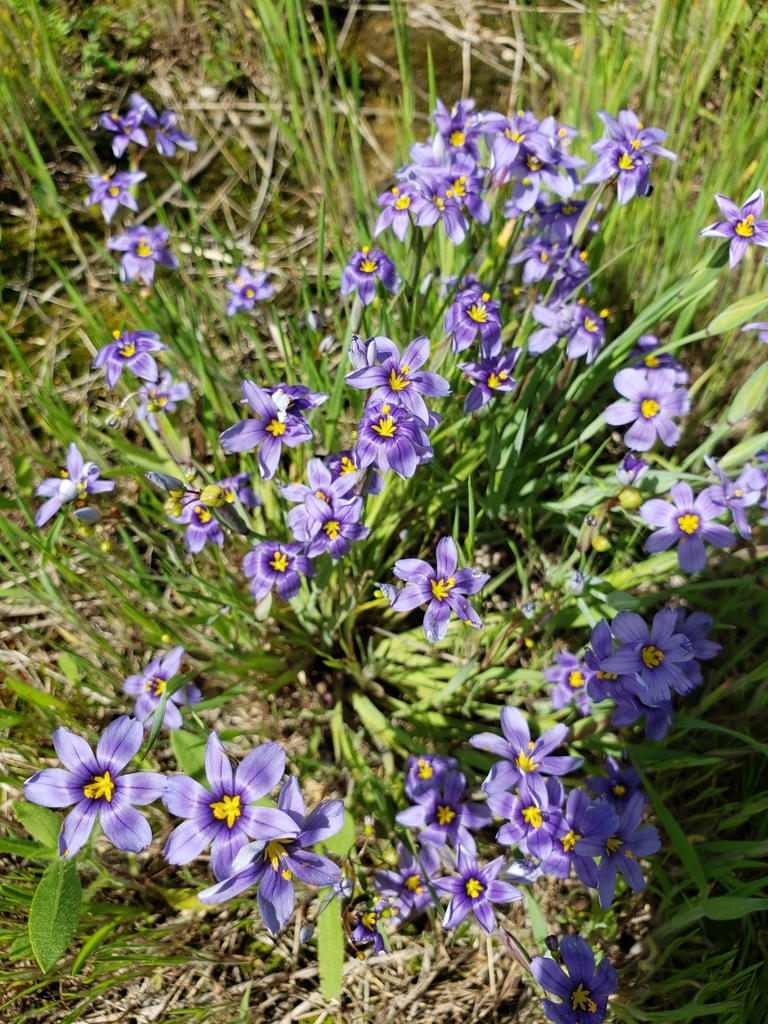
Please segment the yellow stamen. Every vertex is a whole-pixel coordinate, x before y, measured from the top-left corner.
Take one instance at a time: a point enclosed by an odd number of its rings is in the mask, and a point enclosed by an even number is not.
[[[644,358],[644,362],[645,366],[649,368],[658,368],[660,365],[660,361],[657,356],[650,354]]]
[[[581,838],[581,834],[576,833],[573,829],[570,829],[568,833],[560,839],[565,852],[568,852],[573,850],[577,841]]]
[[[754,215],[750,214],[744,220],[737,223],[735,229],[736,234],[742,237],[752,237],[754,233],[754,229],[753,225],[755,219]]]
[[[196,505],[194,510],[198,517],[200,524],[206,524],[213,518],[213,513],[204,506],[202,505]]]
[[[534,828],[538,828],[542,826],[543,822],[542,814],[539,808],[533,805],[522,809],[521,813],[522,813],[523,820]]]
[[[245,297],[250,299],[254,297],[255,293],[253,289],[249,287],[245,289]]]
[[[290,844],[292,840],[283,838],[270,841],[267,845],[264,851],[264,859],[270,862],[274,870],[278,871],[280,861],[286,854],[286,846]]]
[[[433,769],[431,765],[423,759],[419,759],[418,764],[418,777],[423,780],[427,780],[433,777]]]
[[[143,685],[144,691],[148,692],[153,691],[153,696],[160,697],[166,689],[167,681],[158,677],[155,677]]]
[[[569,674],[568,681],[569,686],[574,689],[581,687],[586,684],[582,673],[576,669]]]
[[[377,269],[377,261],[367,258],[360,262],[359,266],[359,270],[364,273],[374,273]]]
[[[335,541],[338,537],[340,532],[340,523],[335,520],[330,520],[323,525],[323,529],[331,541]]]
[[[607,839],[606,844],[606,854],[609,855],[616,853],[621,846],[625,844],[615,835]]]
[[[591,333],[596,332],[599,328],[599,324],[594,320],[589,317],[585,317],[584,322],[584,326],[587,331]]]
[[[96,800],[103,797],[108,803],[111,802],[115,785],[111,778],[109,771],[105,771],[103,775],[95,775],[91,783],[84,786],[83,790],[85,797]]]
[[[408,209],[411,203],[411,198],[407,195],[402,195],[395,201],[394,208],[397,210],[401,210]]]
[[[616,783],[612,788],[613,793],[618,797],[622,797],[626,792],[626,787],[620,783]]]
[[[287,570],[289,562],[288,557],[279,550],[276,550],[269,564],[275,571],[283,573]]]
[[[392,369],[389,378],[389,385],[392,390],[399,391],[403,390],[409,386],[411,382],[405,379],[402,373],[398,373],[396,370]],[[407,373],[407,369],[403,366],[402,370]]]
[[[440,211],[444,211],[445,207],[444,201],[441,197],[437,195],[433,195],[432,200],[437,207]]]
[[[442,826],[449,825],[456,816],[456,811],[447,805],[438,805],[437,810],[437,816],[438,824]]]
[[[521,751],[515,761],[515,765],[521,770],[527,772],[532,772],[536,770],[536,765],[532,758],[531,758],[522,752]]]
[[[152,251],[151,247],[147,244],[146,240],[143,236],[139,241],[139,242],[136,248],[136,255],[143,258],[148,257]]]
[[[449,138],[450,144],[456,147],[462,146],[466,140],[464,133],[459,130],[454,130],[451,134]]]
[[[264,428],[275,437],[282,436],[286,430],[286,424],[277,419],[272,419],[270,423]]]
[[[618,674],[613,673],[609,673],[602,670],[597,671],[597,678],[601,679],[605,679],[614,680],[618,679]]]
[[[107,190],[109,195],[114,198],[118,196],[120,192],[119,187],[113,186]]]
[[[455,579],[451,577],[447,579],[442,578],[438,580],[431,580],[430,584],[433,595],[438,601],[444,600],[448,595],[455,584]]]
[[[486,383],[490,388],[494,389],[500,386],[501,383],[508,378],[506,371],[501,371],[498,375],[493,372],[490,373]]]
[[[646,667],[650,669],[658,667],[664,661],[664,653],[653,645],[642,647],[641,652],[643,662]]]
[[[391,415],[385,417],[380,417],[378,424],[372,424],[372,429],[381,436],[387,438],[395,437],[397,427]]]
[[[678,526],[685,534],[692,535],[699,529],[699,519],[698,515],[692,514],[685,514],[677,519]]]
[[[232,829],[237,819],[241,816],[240,803],[240,796],[236,793],[234,796],[224,795],[221,800],[210,804],[209,805],[213,812],[214,816],[217,820],[225,820],[228,828]]]
[[[477,899],[484,890],[484,887],[478,879],[470,878],[465,882],[465,891],[468,896],[473,899]]]
[[[540,170],[543,165],[541,161],[533,155],[529,154],[526,158],[526,163],[528,168],[532,171],[536,171]]]
[[[347,456],[342,456],[341,462],[340,475],[344,475],[351,472],[356,472],[354,464],[351,459]]]
[[[365,929],[372,932],[376,930],[377,916],[375,911],[369,911],[362,915],[360,919],[361,923]]]
[[[630,170],[634,168],[634,163],[632,159],[628,154],[625,153],[619,158],[618,165],[621,170]]]
[[[525,140],[525,134],[521,134],[515,130],[506,129],[504,133],[510,140],[519,143]]]
[[[468,316],[475,321],[479,323],[485,323],[488,319],[489,314],[484,304],[484,303],[473,304],[468,311]]]
[[[572,204],[568,203],[561,206],[561,213],[565,215],[569,215],[574,213],[577,211],[577,207]]]
[[[642,416],[647,419],[653,418],[660,412],[660,405],[654,399],[646,399],[642,401],[640,408]]]
[[[578,986],[572,993],[572,1010],[588,1011],[593,1013],[597,1010],[597,1006],[594,1001],[590,998],[590,991],[585,988],[581,981]]]
[[[136,346],[134,342],[130,341],[124,346],[118,350],[120,356],[124,358],[129,358],[136,353]]]
[[[454,194],[459,197],[463,197],[466,195],[466,191],[465,187],[466,179],[465,177],[460,177],[453,182],[452,189]]]
[[[407,878],[405,884],[406,889],[417,894],[421,894],[424,890],[421,884],[421,879],[419,875],[412,875]]]

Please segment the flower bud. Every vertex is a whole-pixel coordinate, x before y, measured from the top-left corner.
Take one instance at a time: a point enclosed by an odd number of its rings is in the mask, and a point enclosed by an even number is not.
[[[608,538],[603,535],[597,535],[592,540],[591,545],[594,550],[598,552],[605,552],[609,549],[610,545]]]
[[[390,847],[383,852],[382,858],[387,865],[392,868],[397,867],[398,863],[398,856],[396,850]]]
[[[182,509],[182,501],[178,498],[171,497],[166,500],[163,505],[163,508],[167,515],[177,517],[181,515]]]
[[[571,576],[567,584],[567,588],[569,592],[577,596],[582,595],[584,588],[584,578],[583,573],[577,570]]]
[[[525,618],[532,619],[534,615],[536,610],[536,606],[534,601],[529,601],[522,605],[521,611]]]
[[[311,925],[306,925],[301,928],[299,936],[301,944],[305,944],[309,942],[312,938],[314,934],[314,927]]]
[[[103,553],[107,553],[111,550],[112,546],[110,540],[103,540],[100,544],[100,549]]]
[[[621,507],[627,509],[637,509],[643,502],[643,495],[637,487],[631,486],[626,486],[619,492],[618,499]]]
[[[199,501],[207,507],[220,507],[226,502],[226,492],[224,488],[215,484],[206,486],[200,494]]]

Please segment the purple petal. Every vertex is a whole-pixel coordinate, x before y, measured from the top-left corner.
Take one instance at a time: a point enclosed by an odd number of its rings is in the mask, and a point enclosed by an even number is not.
[[[83,789],[71,772],[60,769],[43,769],[24,782],[24,796],[29,802],[50,808],[58,808],[72,805],[83,799]]]
[[[262,744],[247,754],[237,769],[235,775],[235,786],[242,795],[244,803],[250,803],[267,795],[282,779],[285,768],[285,751],[276,743],[270,742]]]
[[[123,799],[133,805],[147,805],[163,797],[168,783],[168,778],[153,772],[139,772],[122,776],[118,784],[120,795]]]
[[[149,824],[142,814],[126,801],[114,799],[110,803],[99,801],[101,826],[106,837],[116,848],[124,851],[137,853],[146,848],[152,841],[152,834]]]
[[[181,823],[171,834],[163,851],[164,858],[171,864],[181,865],[186,864],[197,858],[208,845],[219,831],[220,823],[213,818],[206,822],[197,817]]]
[[[88,743],[83,739],[64,727],[58,727],[53,733],[53,742],[55,750],[63,764],[70,770],[78,781],[82,779],[84,784],[99,773],[99,765]]]
[[[108,770],[114,775],[119,774],[126,766],[139,750],[143,741],[143,726],[138,720],[124,715],[113,721],[106,729],[100,738],[96,750],[96,756],[101,770]]]
[[[59,839],[59,852],[62,857],[71,858],[78,852],[87,841],[90,835],[98,813],[100,801],[84,799],[65,817]]]
[[[206,744],[205,759],[206,776],[214,794],[219,795],[225,794],[232,796],[234,792],[234,778],[231,764],[228,756],[219,737],[216,733],[211,733]]]

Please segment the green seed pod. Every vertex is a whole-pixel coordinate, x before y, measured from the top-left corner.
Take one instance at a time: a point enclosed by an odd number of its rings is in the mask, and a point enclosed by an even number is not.
[[[639,489],[633,486],[626,486],[619,492],[618,499],[621,507],[627,509],[637,509],[643,502],[643,497]]]

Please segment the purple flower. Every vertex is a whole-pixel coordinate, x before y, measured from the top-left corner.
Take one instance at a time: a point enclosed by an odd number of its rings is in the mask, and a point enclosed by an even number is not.
[[[748,332],[754,330],[758,331],[758,340],[764,343],[768,343],[768,322],[754,322],[745,325],[739,329],[743,332]]]
[[[404,789],[407,796],[412,799],[429,789],[441,786],[444,777],[447,772],[457,767],[457,762],[455,758],[449,756],[424,754],[418,757],[412,755],[407,761]]]
[[[191,152],[197,151],[198,145],[196,140],[188,134],[178,129],[178,117],[176,113],[170,110],[163,110],[159,116],[150,103],[139,94],[132,94],[129,98],[129,104],[131,108],[139,113],[143,122],[155,131],[155,141],[158,152],[162,155],[171,158],[175,156],[177,146]]]
[[[685,608],[678,607],[675,611],[677,616],[676,631],[684,635],[691,645],[693,656],[692,660],[681,663],[680,668],[689,679],[693,688],[703,683],[703,676],[699,664],[699,660],[708,660],[716,656],[723,646],[707,638],[712,626],[712,617],[702,612],[692,612],[686,615]]]
[[[71,443],[68,447],[65,463],[66,469],[62,471],[60,477],[46,478],[36,488],[35,495],[48,498],[38,510],[35,516],[35,525],[42,528],[64,505],[86,494],[94,494],[112,491],[115,487],[115,482],[99,480],[100,470],[96,463],[84,461],[76,443]]]
[[[325,463],[334,479],[353,473],[357,479],[359,471],[356,460],[355,450],[343,450],[340,452],[331,454],[325,458]],[[384,484],[382,475],[376,470],[371,470],[364,490],[366,494],[376,495],[382,491]]]
[[[274,286],[269,282],[270,272],[262,271],[253,274],[244,266],[240,266],[233,282],[226,282],[225,287],[233,294],[226,307],[227,316],[232,316],[242,309],[252,311],[256,302],[271,298],[274,294]]]
[[[480,160],[480,153],[477,142],[483,130],[473,117],[474,99],[459,100],[449,111],[440,99],[436,99],[436,108],[431,115],[434,124],[449,153],[465,153],[474,160]]]
[[[148,353],[158,351],[167,350],[168,346],[161,343],[159,334],[149,331],[121,332],[113,332],[114,342],[102,347],[97,353],[92,364],[96,369],[106,365],[106,383],[109,389],[114,387],[121,375],[123,368],[127,368],[138,377],[154,383],[158,378],[158,368],[154,358]]]
[[[366,944],[370,942],[374,943],[373,955],[378,955],[386,950],[384,940],[378,928],[378,924],[383,912],[388,906],[389,900],[380,900],[373,909],[366,909],[358,911],[355,918],[355,925],[351,933],[352,941],[357,944]]]
[[[506,180],[504,173],[522,153],[523,156],[532,151],[530,145],[537,146],[540,123],[531,112],[521,110],[509,119],[503,118],[498,121],[492,145],[493,168],[496,178]]]
[[[233,476],[219,480],[215,486],[221,487],[224,491],[224,500],[228,503],[233,503],[236,497],[245,508],[256,508],[261,506],[261,500],[250,485],[253,476],[250,472],[244,471]]]
[[[163,800],[170,813],[186,820],[171,832],[163,852],[165,859],[175,865],[186,864],[198,857],[207,846],[211,843],[211,867],[217,879],[227,879],[232,875],[236,855],[249,839],[271,840],[283,836],[295,837],[299,831],[293,819],[284,810],[252,805],[265,796],[281,781],[285,767],[285,752],[278,744],[272,742],[261,744],[247,754],[234,772],[229,758],[217,734],[211,732],[206,745],[205,766],[208,788],[185,775],[169,775]]]
[[[394,912],[392,920],[399,923],[419,914],[428,906],[433,905],[433,899],[428,887],[427,881],[433,881],[440,867],[440,858],[436,848],[427,845],[420,848],[417,857],[402,843],[398,842],[397,846],[398,862],[397,870],[384,870],[376,872],[374,876],[374,885],[379,892],[395,901],[392,907]]]
[[[537,228],[546,240],[552,242],[561,242],[570,240],[583,210],[586,206],[586,202],[569,198],[563,201],[558,201],[548,205],[541,202],[541,196],[535,208],[539,218]],[[595,233],[598,229],[598,224],[595,220],[589,223],[589,230]]]
[[[464,413],[473,412],[485,405],[496,395],[510,392],[516,387],[516,380],[510,375],[523,349],[515,347],[507,351],[499,351],[495,356],[487,355],[481,350],[480,362],[458,363],[460,369],[469,377],[479,382],[469,391],[464,406]]]
[[[405,407],[373,400],[369,402],[358,425],[358,436],[355,452],[355,457],[359,468],[363,469],[375,462],[384,474],[391,469],[404,480],[413,476],[419,464],[431,460],[433,450],[420,421]]]
[[[582,717],[590,713],[590,701],[587,691],[587,678],[589,674],[581,661],[569,652],[561,652],[555,656],[556,665],[544,670],[544,678],[548,681],[556,684],[550,696],[551,703],[554,710],[560,710],[568,703],[575,703]]]
[[[469,830],[482,829],[490,823],[492,812],[483,804],[461,801],[467,784],[465,777],[460,771],[450,770],[443,776],[440,787],[434,787],[414,795],[415,804],[396,814],[396,822],[407,827],[423,828],[418,837],[421,844],[441,846],[448,842],[456,848],[461,844],[473,854],[477,848]]]
[[[600,856],[598,871],[598,890],[599,902],[602,909],[609,909],[614,894],[617,870],[622,874],[630,888],[639,892],[645,888],[645,882],[637,858],[647,856],[660,850],[661,842],[657,829],[653,826],[641,827],[645,802],[643,795],[637,792],[629,801],[615,833],[603,843],[583,838],[579,843],[585,855]]]
[[[177,523],[186,525],[185,542],[188,549],[191,553],[198,553],[209,543],[221,547],[224,542],[224,534],[218,522],[210,508],[201,502],[192,500],[185,504],[179,516],[168,516],[171,520]]]
[[[643,197],[650,194],[649,170],[651,161],[647,156],[630,144],[605,140],[596,163],[585,173],[582,184],[586,185],[606,181],[617,175],[617,195],[619,205],[627,205],[636,194]]]
[[[401,281],[392,260],[379,250],[365,246],[353,253],[341,277],[340,294],[345,297],[356,289],[363,306],[369,306],[375,297],[376,288],[375,279],[379,278],[386,289],[393,293],[399,288]]]
[[[99,119],[103,128],[115,134],[112,140],[112,150],[115,157],[120,159],[132,141],[142,147],[148,147],[149,143],[145,131],[140,127],[142,119],[141,113],[135,110],[129,110],[123,118],[115,113],[103,113]]]
[[[119,172],[111,177],[109,174],[88,176],[86,181],[91,191],[86,200],[86,205],[100,204],[104,220],[109,223],[120,205],[138,213],[138,205],[135,198],[129,189],[146,178],[145,172],[137,171],[135,172]]]
[[[652,707],[644,705],[635,696],[625,697],[618,696],[616,700],[616,708],[611,720],[612,724],[617,727],[621,727],[634,724],[645,714],[644,730],[646,738],[658,742],[664,739],[673,720],[674,716],[671,699],[661,701],[658,705]],[[686,669],[689,663],[683,662]]]
[[[501,343],[501,319],[499,311],[500,303],[490,299],[490,294],[474,288],[469,288],[460,291],[445,315],[443,328],[446,334],[453,334],[452,351],[458,353],[470,347],[479,332],[483,350],[490,355],[497,354]]]
[[[602,959],[596,969],[593,955],[589,945],[579,936],[567,935],[561,940],[560,949],[567,972],[552,959],[545,957],[533,957],[530,966],[531,973],[542,988],[558,997],[562,1002],[556,1003],[548,999],[541,1000],[546,1018],[556,1024],[603,1024],[609,995],[616,990],[618,983],[616,971],[607,959]]]
[[[313,534],[310,529],[310,513],[305,503],[308,497],[313,496],[330,507],[332,503],[340,503],[351,498],[357,477],[354,467],[338,476],[334,479],[331,471],[321,458],[311,458],[307,465],[307,476],[308,484],[290,484],[280,487],[280,494],[289,501],[299,503],[296,508],[291,509],[287,517],[288,525],[298,541],[307,542]],[[316,533],[316,525],[313,520],[312,530]]]
[[[427,641],[437,643],[446,635],[451,610],[466,624],[481,629],[482,622],[468,601],[466,596],[477,593],[490,578],[489,574],[478,572],[470,568],[458,569],[458,552],[452,537],[444,537],[438,542],[436,550],[436,569],[421,559],[400,559],[394,565],[393,572],[398,578],[406,581],[406,587],[400,590],[392,602],[392,609],[397,612],[410,611],[423,604],[428,604],[424,618],[424,630]]]
[[[277,809],[271,813],[287,823],[285,830],[275,833],[271,821],[266,824],[258,823],[253,827],[257,839],[241,848],[234,860],[231,871],[220,883],[198,894],[203,904],[214,904],[230,899],[258,883],[258,906],[265,925],[272,934],[279,932],[291,916],[295,904],[294,879],[318,888],[333,885],[342,878],[339,867],[323,856],[310,852],[309,848],[332,837],[341,829],[344,819],[344,808],[341,800],[322,801],[308,815],[297,778],[291,775],[281,790]],[[237,772],[242,772],[248,758],[265,747],[276,747],[276,744],[264,744],[244,759]],[[247,808],[261,813],[263,808]]]
[[[472,854],[459,845],[457,853],[457,868],[459,875],[436,879],[434,885],[437,890],[452,895],[442,922],[445,929],[458,926],[471,911],[483,929],[490,934],[494,931],[496,923],[492,903],[509,903],[522,898],[522,892],[510,883],[497,880],[505,859],[500,856],[482,868]]]
[[[185,382],[174,382],[170,370],[164,370],[158,384],[142,384],[139,390],[139,405],[136,411],[136,417],[139,421],[146,418],[151,428],[156,431],[160,428],[156,414],[160,412],[167,413],[175,412],[177,408],[177,402],[187,399],[190,394],[190,386]]]
[[[610,147],[610,140],[617,141],[633,149],[659,156],[674,162],[677,158],[676,154],[658,145],[668,137],[668,133],[660,128],[647,127],[640,122],[635,112],[628,109],[619,112],[618,120],[606,111],[599,111],[598,116],[605,126],[604,138],[592,144],[591,149],[597,152]]]
[[[430,397],[446,397],[451,393],[447,379],[438,374],[420,370],[429,357],[431,344],[426,336],[420,336],[410,343],[401,356],[396,344],[383,336],[372,339],[376,359],[382,365],[366,365],[345,376],[345,382],[354,388],[362,390],[374,389],[370,400],[402,406],[413,414],[425,426],[429,425],[430,415],[422,395]]]
[[[629,611],[619,612],[612,621],[611,628],[614,635],[622,642],[616,653],[601,662],[601,668],[609,672],[637,674],[648,690],[641,697],[642,702],[652,706],[669,698],[671,689],[685,695],[691,688],[691,684],[678,665],[693,657],[691,645],[685,635],[676,631],[678,618],[674,609],[666,608],[655,614],[650,629],[639,614]]]
[[[557,725],[543,733],[535,742],[531,740],[528,724],[519,709],[505,705],[500,712],[500,722],[503,733],[503,738],[493,733],[483,733],[472,736],[469,741],[471,746],[494,754],[503,759],[493,765],[482,787],[489,795],[509,789],[535,774],[558,776],[565,775],[582,765],[583,758],[568,756],[551,756],[550,752],[563,743],[568,733],[567,725]]]
[[[630,765],[624,765],[609,755],[606,760],[607,777],[594,775],[587,777],[586,782],[589,789],[603,798],[621,814],[625,811],[630,801],[636,794],[640,794],[644,802],[649,802],[650,798],[643,792],[641,778],[636,769]],[[608,835],[617,832],[617,826],[610,829]]]
[[[120,264],[120,280],[126,282],[137,277],[148,286],[153,283],[156,262],[173,270],[179,269],[179,262],[176,256],[169,252],[165,246],[170,234],[169,229],[160,224],[149,229],[139,226],[130,227],[122,234],[108,240],[107,245],[109,249],[123,252]]]
[[[365,539],[371,530],[358,522],[362,513],[363,498],[358,496],[350,501],[327,501],[309,493],[303,504],[307,514],[307,531],[309,538],[305,549],[308,556],[313,558],[327,550],[333,560],[337,560],[345,556],[350,550],[350,542]]]
[[[584,789],[572,789],[565,804],[564,820],[568,830],[554,839],[551,851],[543,861],[541,867],[543,871],[561,878],[568,878],[573,867],[578,878],[586,885],[596,889],[598,882],[597,867],[593,856],[582,854],[581,840],[602,846],[619,827],[619,815],[614,807],[603,800],[591,802]]]
[[[652,448],[658,435],[664,445],[674,446],[679,442],[680,430],[670,417],[685,415],[690,407],[688,392],[675,386],[675,373],[671,370],[660,370],[647,377],[641,370],[623,369],[616,374],[613,381],[615,389],[629,401],[616,401],[605,409],[605,420],[611,425],[633,424],[624,436],[624,443],[631,449],[646,452]]]
[[[715,194],[715,200],[725,220],[713,223],[701,231],[699,235],[730,238],[729,255],[731,268],[735,267],[745,255],[750,242],[762,247],[768,246],[768,220],[759,220],[764,204],[764,194],[762,189],[758,189],[749,197],[740,209],[733,201],[723,195]]]
[[[260,602],[276,585],[278,596],[283,600],[288,601],[298,593],[301,582],[300,575],[312,578],[315,574],[314,564],[303,553],[303,544],[290,544],[273,541],[265,541],[255,545],[253,549],[244,556],[242,567],[246,578],[252,579],[250,590],[253,597]]]
[[[616,476],[620,483],[625,487],[636,485],[646,473],[649,466],[648,462],[643,459],[637,459],[630,454],[624,456],[622,461],[615,471]]]
[[[678,542],[678,562],[683,571],[691,573],[701,570],[706,564],[706,552],[702,539],[718,547],[727,548],[733,545],[735,538],[731,530],[721,524],[709,522],[722,514],[723,508],[716,505],[706,489],[694,499],[694,494],[689,484],[679,481],[673,485],[670,491],[671,503],[661,499],[649,499],[640,508],[640,515],[645,522],[660,529],[648,537],[645,543],[646,551],[654,553],[666,550]]]
[[[593,701],[601,701],[611,696],[615,701],[623,696],[630,697],[646,691],[646,687],[634,671],[622,673],[605,671],[602,663],[613,655],[613,645],[611,629],[606,620],[600,620],[591,631],[591,648],[585,648],[584,660],[589,673],[587,692]]]
[[[752,534],[745,509],[757,504],[766,485],[766,473],[762,469],[746,466],[736,480],[731,482],[713,457],[704,456],[706,463],[718,479],[720,483],[709,486],[706,493],[718,508],[730,511],[735,525],[743,538],[750,539]]]
[[[228,453],[248,451],[260,446],[258,455],[259,467],[262,479],[271,479],[277,468],[283,443],[292,448],[312,439],[312,431],[301,415],[287,411],[291,398],[282,391],[279,397],[270,395],[249,379],[240,383],[244,398],[259,418],[249,418],[238,423],[223,432],[220,438],[223,447]]]
[[[390,225],[396,237],[403,242],[410,222],[410,209],[412,201],[418,193],[415,187],[406,183],[402,183],[380,194],[377,198],[377,204],[383,208],[374,225],[374,238],[381,233]]]
[[[469,225],[462,212],[461,202],[443,176],[424,171],[414,182],[417,189],[417,194],[412,201],[412,208],[417,226],[424,227],[431,226],[441,221],[447,237],[455,245],[460,245],[467,233]]]
[[[153,658],[139,674],[126,677],[123,682],[123,692],[137,697],[133,716],[149,725],[146,719],[153,714],[159,704],[166,689],[167,683],[177,675],[185,649],[179,645],[166,654]],[[169,695],[165,709],[163,724],[168,729],[181,729],[183,721],[178,707],[198,703],[203,699],[200,691],[195,685],[187,684]]]
[[[123,715],[107,727],[99,740],[94,754],[87,742],[64,727],[57,728],[53,735],[54,748],[66,769],[43,769],[24,782],[24,793],[27,800],[45,807],[58,808],[76,805],[64,820],[58,842],[59,855],[71,859],[88,840],[98,814],[103,832],[112,845],[126,852],[141,852],[152,840],[150,825],[134,806],[149,804],[164,795],[168,779],[153,772],[142,772],[120,775],[144,742],[141,722]]]
[[[628,357],[636,367],[643,370],[650,377],[655,371],[668,369],[675,371],[675,384],[684,385],[688,382],[689,376],[687,372],[677,360],[669,353],[655,353],[661,344],[657,336],[650,334],[646,334],[638,337],[637,346],[631,350]]]
[[[514,796],[507,792],[497,792],[488,797],[488,806],[493,815],[505,819],[508,823],[501,826],[496,836],[497,842],[503,845],[517,845],[524,854],[545,859],[550,855],[554,842],[568,831],[562,811],[564,795],[562,784],[556,778],[543,779],[540,775],[531,774],[520,779],[518,786],[518,794]]]
[[[299,413],[311,408],[319,407],[328,399],[329,394],[320,392],[312,392],[308,386],[304,385],[281,383],[263,388],[264,392],[272,397],[277,407],[293,414]],[[241,404],[245,403],[246,399],[242,399]]]

